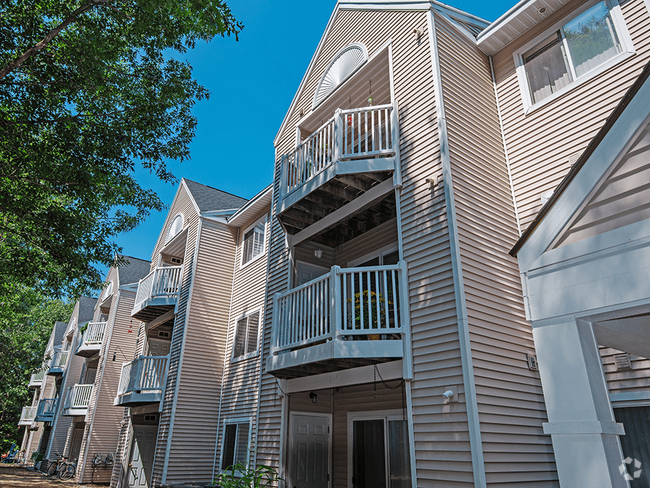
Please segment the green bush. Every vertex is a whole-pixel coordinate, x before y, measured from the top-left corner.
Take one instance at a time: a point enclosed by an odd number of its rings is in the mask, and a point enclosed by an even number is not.
[[[277,471],[273,468],[265,465],[259,465],[255,468],[240,464],[235,464],[223,472],[212,484],[221,488],[257,488],[272,487],[274,483],[285,482],[279,476]]]

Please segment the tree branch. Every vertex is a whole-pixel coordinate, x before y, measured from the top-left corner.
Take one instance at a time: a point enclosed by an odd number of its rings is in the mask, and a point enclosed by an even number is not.
[[[108,0],[90,0],[89,2],[79,7],[74,11],[60,24],[46,35],[44,39],[28,50],[5,67],[0,70],[0,80],[4,78],[5,76],[18,67],[26,60],[44,48],[48,44],[63,30],[74,21],[82,14],[88,10],[98,5],[105,3]]]

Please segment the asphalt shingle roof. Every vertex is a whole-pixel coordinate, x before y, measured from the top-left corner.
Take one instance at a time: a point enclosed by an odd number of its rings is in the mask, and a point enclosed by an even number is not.
[[[65,322],[56,321],[54,326],[53,335],[53,345],[55,346],[61,344],[68,324]]]
[[[98,299],[94,298],[83,296],[79,298],[79,307],[78,318],[77,323],[81,323],[86,322],[92,320],[97,300]]]
[[[201,212],[224,210],[233,209],[240,209],[248,200],[234,195],[194,181],[190,180],[184,178],[185,183]]]
[[[120,286],[134,283],[138,283],[140,279],[144,278],[150,271],[150,261],[123,255],[122,256],[127,263],[121,266],[120,266],[118,271],[120,283],[119,284]]]

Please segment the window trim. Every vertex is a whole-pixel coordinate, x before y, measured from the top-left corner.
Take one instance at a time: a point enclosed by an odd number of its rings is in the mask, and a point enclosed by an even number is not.
[[[619,2],[615,0],[591,0],[557,22],[530,41],[516,50],[513,54],[514,61],[525,115],[535,111],[578,87],[632,56],[636,54],[633,43],[623,16]],[[611,5],[610,14],[623,51],[580,77],[575,78],[569,83],[554,93],[536,103],[532,103],[532,99],[529,89],[523,58],[523,54],[531,49],[554,33],[561,30],[563,26],[597,4],[603,1]],[[573,74],[573,67],[569,65],[568,70]]]
[[[236,318],[233,325],[233,336],[231,350],[231,362],[237,362],[249,359],[258,356],[260,351],[260,336],[261,326],[263,318],[262,307],[254,308],[247,312],[243,313]],[[239,321],[256,313],[259,313],[257,328],[257,339],[256,348],[252,351],[248,353],[245,353],[239,356],[234,356],[237,331],[237,325]]]
[[[220,474],[226,471],[222,467],[224,458],[226,442],[225,443],[226,426],[230,424],[234,424],[238,425],[243,424],[248,424],[249,428],[248,432],[247,447],[247,451],[245,465],[247,469],[250,464],[250,450],[248,449],[251,445],[252,435],[252,417],[238,417],[234,418],[226,418],[223,422],[223,428],[221,438],[221,449],[219,459],[218,470]],[[235,444],[235,452],[237,451],[237,447]],[[236,463],[233,455],[233,462]]]
[[[355,411],[347,412],[347,438],[348,486],[352,486],[352,480],[354,471],[353,466],[353,452],[354,446],[353,423],[358,420],[384,420],[385,424],[384,437],[384,449],[387,483],[389,479],[388,467],[390,462],[388,448],[389,444],[387,423],[392,420],[404,420],[404,414],[402,409],[386,409],[385,410]],[[407,416],[406,423],[408,436],[410,437],[411,433],[409,426],[410,421]],[[415,454],[410,452],[409,457],[411,461],[409,464],[409,473],[411,472],[411,468],[412,458]]]
[[[257,261],[262,257],[266,255],[266,243],[268,235],[268,220],[267,215],[265,215],[257,220],[252,224],[244,229],[241,233],[239,245],[241,249],[240,263],[239,268],[242,269]],[[250,230],[254,228],[263,222],[264,226],[264,233],[262,243],[262,250],[259,255],[256,256],[244,263],[244,237]]]

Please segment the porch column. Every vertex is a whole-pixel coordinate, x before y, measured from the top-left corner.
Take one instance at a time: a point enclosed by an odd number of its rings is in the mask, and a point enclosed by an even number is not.
[[[551,435],[561,488],[589,487],[594,488],[629,488],[629,484],[619,472],[619,467],[624,460],[618,435],[624,435],[623,425],[615,422],[609,398],[598,347],[591,324],[571,317],[533,322],[533,333],[549,422],[543,424],[544,432]]]

